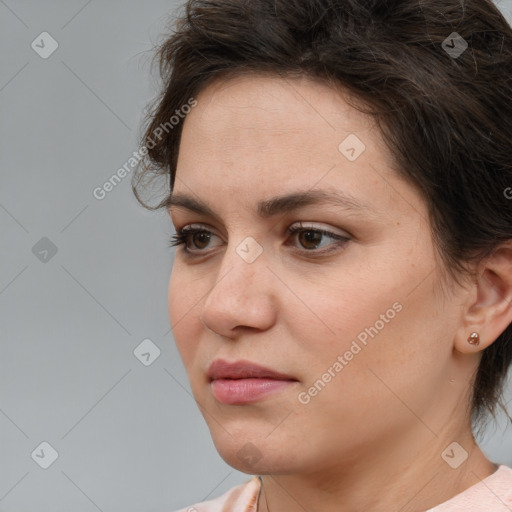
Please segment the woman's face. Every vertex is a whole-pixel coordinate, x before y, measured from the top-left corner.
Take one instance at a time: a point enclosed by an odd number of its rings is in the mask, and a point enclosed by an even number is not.
[[[434,249],[425,201],[415,189],[398,177],[373,120],[348,105],[340,93],[307,79],[285,79],[253,76],[212,83],[197,97],[198,103],[184,121],[174,192],[176,203],[170,210],[176,230],[192,225],[204,232],[188,236],[188,242],[177,249],[169,286],[169,312],[174,335],[196,399],[207,422],[218,451],[227,463],[248,474],[313,472],[332,467],[358,464],[414,445],[423,446],[434,442],[464,390],[453,383],[457,363],[453,355],[453,336],[459,324],[463,292],[456,287],[442,294],[441,266]],[[208,368],[218,358],[228,362],[251,362],[291,377],[286,381],[209,381]],[[299,193],[312,200],[278,201],[282,197]],[[185,195],[209,213],[178,200]]]

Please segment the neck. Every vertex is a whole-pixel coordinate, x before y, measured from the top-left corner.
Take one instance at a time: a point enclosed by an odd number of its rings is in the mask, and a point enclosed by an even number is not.
[[[445,439],[426,440],[422,450],[412,451],[409,444],[402,439],[400,444],[402,448],[369,453],[345,465],[341,464],[320,471],[281,475],[261,475],[262,487],[258,504],[258,512],[276,512],[282,510],[289,512],[357,512],[369,510],[373,512],[388,512],[395,509],[404,512],[415,512],[429,509],[446,501],[494,473],[498,467],[487,459],[474,440],[471,431],[464,436],[450,437],[450,442]],[[440,456],[443,452],[446,458],[461,456],[457,453],[446,449],[455,438],[468,453],[468,458],[455,470]]]

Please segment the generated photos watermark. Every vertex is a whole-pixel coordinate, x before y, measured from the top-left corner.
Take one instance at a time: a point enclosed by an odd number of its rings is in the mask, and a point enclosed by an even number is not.
[[[316,381],[305,391],[300,392],[297,397],[299,402],[304,405],[309,404],[313,397],[317,396],[354,358],[358,354],[366,347],[370,338],[372,339],[390,323],[403,308],[402,304],[397,301],[382,314],[380,314],[379,318],[373,325],[362,330],[352,342],[348,350],[345,351],[343,355],[338,355],[336,359]]]
[[[180,109],[176,109],[175,114],[167,121],[158,126],[154,131],[151,138],[147,140],[145,145],[141,146],[138,150],[133,152],[131,157],[114,173],[100,186],[94,188],[93,193],[94,198],[101,201],[129,174],[148,153],[148,150],[152,149],[156,144],[155,138],[160,141],[164,133],[168,133],[178,125],[198,102],[194,98],[190,98],[186,104],[182,105]]]

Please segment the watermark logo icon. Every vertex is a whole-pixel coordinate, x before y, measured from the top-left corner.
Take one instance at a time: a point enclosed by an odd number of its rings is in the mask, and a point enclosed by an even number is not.
[[[244,445],[237,453],[238,458],[248,467],[251,468],[262,458],[262,454],[260,451],[253,443],[249,442]]]
[[[157,345],[156,345],[148,338],[146,338],[135,348],[133,352],[136,358],[145,366],[149,366],[159,357],[161,352]]]
[[[31,454],[31,458],[43,469],[47,469],[56,461],[58,457],[58,453],[48,442],[44,441],[39,444],[33,451]]]
[[[237,254],[248,263],[251,263],[255,261],[263,251],[263,247],[252,237],[248,236],[236,247]]]
[[[32,248],[32,252],[41,262],[46,263],[56,254],[58,250],[56,245],[47,237],[42,237]]]
[[[59,45],[57,41],[47,32],[42,32],[32,41],[31,46],[34,51],[43,59],[49,58],[57,49]]]
[[[442,47],[448,54],[448,55],[454,59],[458,58],[467,48],[468,44],[466,40],[456,32],[452,32],[442,43]]]
[[[441,456],[450,467],[454,469],[458,468],[468,457],[468,453],[460,444],[456,442],[452,442],[441,454]]]
[[[366,148],[365,144],[354,134],[350,134],[339,144],[338,149],[342,155],[346,157],[350,161],[354,161],[363,153]]]

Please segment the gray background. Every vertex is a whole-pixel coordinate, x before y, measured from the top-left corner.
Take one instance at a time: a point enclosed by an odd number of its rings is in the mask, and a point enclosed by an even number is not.
[[[173,231],[166,213],[152,213],[142,209],[131,195],[130,174],[102,200],[93,198],[93,189],[102,185],[135,152],[143,109],[156,91],[149,67],[152,47],[163,30],[166,17],[179,3],[172,1],[70,0],[66,1],[0,0],[0,38],[1,166],[0,213],[2,229],[0,300],[2,332],[0,382],[0,510],[7,512],[102,512],[168,511],[210,498],[250,477],[227,466],[216,452],[203,419],[195,403],[169,329],[167,306],[167,285],[173,257],[167,243]],[[489,458],[512,466],[512,430],[502,416],[496,429],[491,424],[482,443]],[[51,56],[43,60],[30,46],[46,30],[60,45]],[[132,352],[146,338],[162,351],[147,367]],[[58,458],[46,470],[37,465],[50,455],[38,446],[45,440],[58,452]],[[500,4],[507,17],[512,20],[512,0]]]

